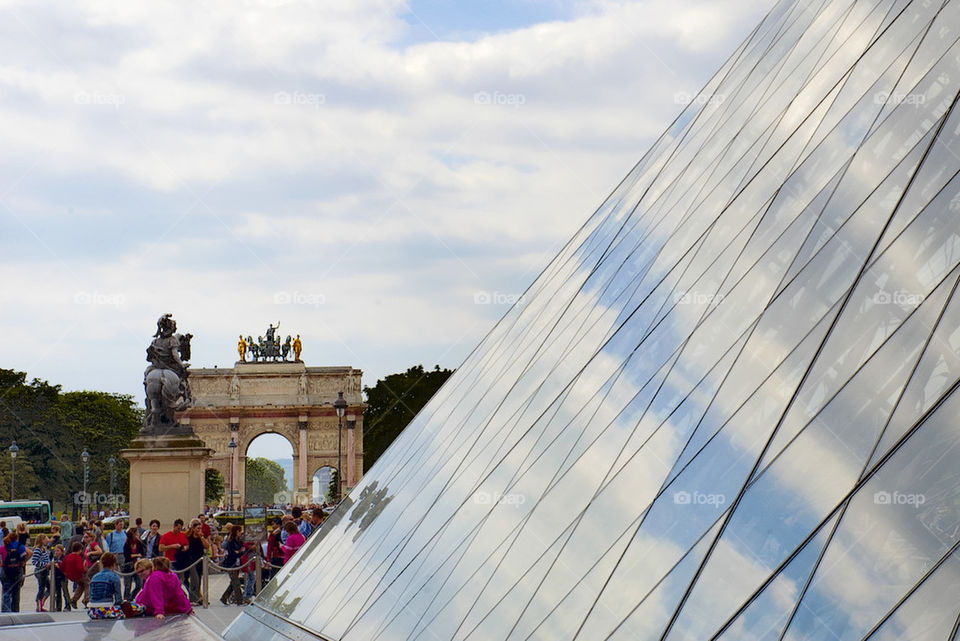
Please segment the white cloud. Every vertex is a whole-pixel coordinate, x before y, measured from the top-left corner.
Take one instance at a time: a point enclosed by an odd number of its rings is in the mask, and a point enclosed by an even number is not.
[[[694,92],[760,16],[766,2],[593,2],[557,7],[557,20],[464,39],[403,44],[411,32],[407,3],[398,0],[159,3],[145,4],[90,1],[71,5],[0,3],[0,117],[0,217],[6,233],[0,241],[1,301],[0,330],[30,345],[54,340],[47,356],[14,356],[6,364],[72,387],[95,387],[138,394],[143,345],[158,314],[172,310],[193,333],[196,366],[230,362],[234,335],[283,316],[290,325],[310,326],[312,345],[350,345],[341,351],[317,350],[315,358],[361,359],[370,380],[421,359],[454,367],[507,307],[473,304],[476,291],[519,294],[681,108],[672,98],[679,90]],[[276,291],[324,293],[326,307],[276,309],[271,299]],[[78,313],[71,297],[77,293],[124,293],[123,307],[101,306]],[[105,363],[97,372],[77,374],[96,358]],[[711,25],[706,36],[691,25]]]

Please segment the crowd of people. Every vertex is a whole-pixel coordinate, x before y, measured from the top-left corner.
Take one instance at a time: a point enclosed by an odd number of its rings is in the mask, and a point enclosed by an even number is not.
[[[131,524],[122,515],[107,526],[101,519],[89,521],[81,517],[74,525],[64,513],[52,526],[50,535],[38,534],[31,543],[27,527],[21,523],[11,531],[0,521],[4,544],[0,548],[2,612],[19,612],[21,592],[30,565],[38,585],[34,608],[39,612],[69,610],[83,606],[91,618],[121,618],[146,615],[161,618],[169,614],[193,612],[193,606],[201,604],[201,560],[205,557],[228,574],[229,584],[219,600],[225,605],[246,605],[256,593],[256,571],[259,561],[262,583],[268,581],[324,522],[327,513],[318,505],[307,511],[295,506],[286,515],[269,520],[266,540],[247,541],[241,524],[225,523],[222,527],[205,513],[185,524],[182,519],[176,519],[170,530],[163,533],[160,521],[154,518],[144,527],[140,517]],[[50,570],[54,573],[51,593]]]

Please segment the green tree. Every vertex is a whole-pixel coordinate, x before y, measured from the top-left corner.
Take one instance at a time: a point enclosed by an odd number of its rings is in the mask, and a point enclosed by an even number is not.
[[[425,371],[422,365],[417,365],[402,373],[392,374],[380,380],[372,387],[365,387],[368,408],[364,413],[364,469],[369,470],[380,456],[432,397],[454,371],[440,368],[438,364],[432,371]]]
[[[337,500],[337,488],[339,481],[339,473],[335,468],[331,470],[330,479],[325,497],[326,502],[333,502]]]
[[[64,498],[65,493],[58,482],[73,471],[71,466],[64,461],[57,461],[63,454],[58,446],[62,441],[59,435],[55,409],[60,389],[36,378],[27,383],[26,373],[0,369],[0,450],[6,450],[15,439],[20,449],[16,463],[15,493],[17,498]],[[7,496],[10,486],[10,466],[0,466],[2,473],[0,480],[0,496]],[[53,468],[60,462],[60,469],[51,474],[43,474]]]
[[[205,469],[205,503],[214,505],[218,504],[225,492],[225,484],[223,474],[218,470],[211,468]]]
[[[259,457],[247,459],[246,466],[246,495],[245,499],[246,503],[265,504],[273,504],[276,493],[289,491],[283,467],[274,461]]]
[[[91,453],[89,490],[108,494],[110,487],[110,471],[108,460],[112,455],[116,461],[116,488],[118,493],[127,493],[129,466],[119,454],[139,432],[143,415],[130,396],[91,391],[61,393],[60,387],[35,378],[28,383],[26,373],[0,368],[0,449],[7,449],[14,439],[20,449],[16,464],[15,493],[18,498],[44,498],[50,500],[57,511],[69,507],[74,493],[82,489],[83,469],[80,453],[85,448]],[[0,480],[0,497],[9,494],[9,472],[8,468]]]
[[[56,410],[61,430],[71,437],[70,448],[62,454],[71,457],[77,462],[79,489],[82,485],[83,466],[79,453],[86,449],[90,454],[90,475],[88,490],[108,494],[111,485],[109,459],[115,458],[115,492],[126,496],[129,488],[129,463],[120,454],[139,433],[143,422],[143,410],[135,405],[132,396],[89,391],[63,393],[59,396]]]

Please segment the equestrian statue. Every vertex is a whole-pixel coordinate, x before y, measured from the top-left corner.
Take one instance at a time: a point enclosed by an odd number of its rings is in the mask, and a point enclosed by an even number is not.
[[[164,314],[157,322],[157,330],[150,345],[147,349],[147,359],[150,363],[144,374],[144,381],[146,410],[145,423],[142,433],[150,435],[166,434],[179,425],[173,414],[189,407],[192,401],[191,393],[188,381],[189,367],[191,334],[182,335],[176,332],[177,326],[171,314]]]

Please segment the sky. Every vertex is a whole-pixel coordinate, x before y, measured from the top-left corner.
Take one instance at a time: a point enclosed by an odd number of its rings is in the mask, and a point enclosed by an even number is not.
[[[145,351],[161,314],[173,313],[180,331],[192,333],[192,367],[233,366],[238,334],[258,336],[279,321],[281,335],[301,334],[307,366],[349,365],[363,370],[363,385],[418,364],[456,368],[773,5],[772,0],[483,0],[211,0],[139,3],[80,0],[69,3],[0,1],[0,365],[75,390],[117,391],[141,400]],[[252,449],[249,455],[290,456],[289,447]]]

